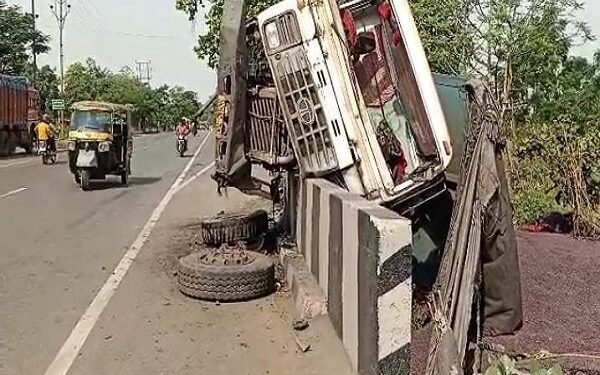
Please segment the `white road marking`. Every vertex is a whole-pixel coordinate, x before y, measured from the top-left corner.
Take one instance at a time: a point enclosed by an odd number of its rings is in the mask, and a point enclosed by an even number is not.
[[[204,174],[213,167],[217,164],[213,161],[207,166],[195,174],[187,180],[182,184],[181,184],[177,190],[177,192],[178,192],[183,189],[196,179]]]
[[[26,190],[28,190],[28,188],[26,187],[23,187],[16,189],[6,193],[2,195],[0,195],[0,198],[4,198],[17,194]]]
[[[37,159],[38,158],[33,159],[33,158],[31,159],[23,160],[11,163],[0,165],[0,169],[7,168],[14,166],[30,163]]]
[[[195,152],[192,158],[159,203],[131,246],[121,260],[79,320],[51,364],[46,371],[44,375],[66,375],[71,367],[100,316],[122,281],[137,256],[149,237],[151,233],[191,167],[211,133],[208,133],[206,137]]]

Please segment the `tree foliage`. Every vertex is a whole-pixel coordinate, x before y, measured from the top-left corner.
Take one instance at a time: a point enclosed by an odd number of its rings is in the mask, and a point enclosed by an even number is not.
[[[120,104],[133,104],[141,127],[159,127],[169,131],[179,122],[182,117],[190,117],[198,111],[199,105],[196,93],[177,86],[171,87],[165,85],[155,89],[141,82],[135,77],[130,75],[113,73],[108,69],[99,65],[90,57],[83,63],[79,62],[70,65],[65,75],[65,95],[68,104],[84,100],[105,101]]]
[[[460,75],[466,72],[468,59],[473,49],[472,41],[465,25],[469,12],[469,0],[410,0],[411,9],[421,37],[424,42],[424,47],[433,71],[440,73]]]
[[[12,5],[8,5],[4,0],[0,0],[0,73],[21,75],[26,71],[31,54],[31,49],[33,41],[35,41],[36,53],[40,54],[45,53],[49,50],[49,37],[38,30],[34,32],[32,16],[23,12],[19,6]]]
[[[29,64],[25,74],[28,78],[30,82],[34,82],[34,86],[38,91],[41,99],[42,109],[44,111],[50,107],[50,102],[51,100],[59,97],[59,79],[56,73],[56,70],[48,65],[45,65],[40,68],[36,69],[34,80],[34,68],[32,64]]]
[[[200,9],[210,8],[204,17],[207,28],[207,32],[199,36],[197,45],[194,49],[198,56],[206,61],[209,67],[216,68],[218,63],[219,39],[224,0],[207,0],[208,6],[200,0],[176,0],[176,8],[188,14],[190,20],[195,20]],[[247,0],[248,17],[253,17],[263,10],[279,1],[277,0]]]

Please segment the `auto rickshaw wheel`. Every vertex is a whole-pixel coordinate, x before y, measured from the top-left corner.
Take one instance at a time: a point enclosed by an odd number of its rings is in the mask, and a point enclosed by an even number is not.
[[[240,242],[251,242],[258,239],[268,231],[268,213],[263,210],[259,210],[249,215],[234,214],[232,215],[222,215],[202,220],[201,225],[201,236],[205,245],[218,247],[224,244],[234,244]]]
[[[129,173],[127,169],[126,169],[120,173],[121,180],[121,184],[125,186],[127,186],[129,183]]]
[[[272,292],[275,285],[275,273],[274,262],[267,256],[237,247],[229,247],[225,245],[218,249],[204,249],[179,259],[179,266],[177,276],[180,289],[183,294],[192,297],[207,300],[229,302],[247,300],[264,296]]]
[[[89,191],[90,189],[90,185],[91,171],[88,169],[81,169],[77,172],[79,172],[80,178],[80,185],[83,191]]]

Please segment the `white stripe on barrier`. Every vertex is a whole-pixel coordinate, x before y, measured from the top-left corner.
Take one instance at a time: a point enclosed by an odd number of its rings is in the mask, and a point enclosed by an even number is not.
[[[379,350],[378,359],[380,360],[393,353],[399,350],[411,341],[411,312],[412,290],[412,280],[410,277],[404,281],[378,299],[379,343],[378,341]]]

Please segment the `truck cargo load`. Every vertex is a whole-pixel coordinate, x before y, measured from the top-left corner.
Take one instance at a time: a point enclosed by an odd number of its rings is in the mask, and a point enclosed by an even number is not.
[[[31,152],[33,147],[32,125],[38,121],[40,112],[40,105],[39,94],[34,88],[30,87],[25,77],[4,75],[0,74],[0,156],[13,155],[18,147],[22,147],[27,152]]]

